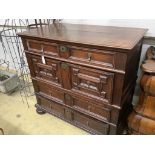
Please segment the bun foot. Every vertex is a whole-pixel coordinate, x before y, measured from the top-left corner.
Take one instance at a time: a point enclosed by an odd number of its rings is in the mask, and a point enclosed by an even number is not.
[[[37,107],[36,110],[37,113],[41,115],[47,113],[41,109],[42,108]]]

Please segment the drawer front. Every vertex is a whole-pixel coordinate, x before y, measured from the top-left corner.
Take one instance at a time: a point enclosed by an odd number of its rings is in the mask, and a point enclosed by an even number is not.
[[[115,62],[114,58],[115,54],[114,52],[99,50],[93,49],[82,48],[73,46],[68,50],[69,52],[68,60],[69,59],[74,61],[88,64],[102,67],[115,68]]]
[[[101,100],[105,101],[103,102],[111,103],[112,99],[113,88],[114,74],[112,73],[102,71],[88,68],[83,67],[74,65],[72,65],[71,68],[71,80],[72,90],[80,93],[81,94],[85,95]]]
[[[60,57],[71,60],[75,62],[79,62],[88,64],[97,66],[104,67],[115,68],[115,52],[106,51],[94,49],[90,49],[86,48],[72,46],[62,45],[58,45],[59,49]]]
[[[44,82],[33,80],[34,88],[36,93],[40,94],[47,97],[48,98],[49,98],[54,101],[59,103],[64,104],[64,93],[55,87],[54,87],[51,85],[47,84]]]
[[[57,57],[59,56],[58,49],[58,45],[54,43],[43,42],[34,40],[27,40],[27,43],[28,51],[41,54],[49,55]]]
[[[74,109],[83,113],[88,114],[95,117],[96,118],[101,119],[106,121],[110,121],[110,111],[109,107],[104,106],[106,105],[100,104],[98,102],[94,102],[91,100],[85,100],[80,98],[80,96],[74,97],[76,96],[72,97],[71,95],[67,94],[65,94],[65,104],[70,106]]]
[[[46,58],[42,56],[39,56],[30,54],[26,54],[27,56],[30,69],[31,73],[31,76],[34,77],[40,78],[44,80],[47,80],[54,83],[58,85],[61,85],[62,82],[61,77],[60,66],[60,62],[52,59]]]
[[[75,112],[74,110],[73,115],[73,121],[76,125],[80,126],[89,131],[92,131],[98,134],[108,134],[109,126],[109,125],[98,120],[90,117],[86,115],[82,114],[78,112]]]
[[[39,96],[37,96],[37,101],[38,103],[41,107],[49,112],[51,112],[55,114],[57,116],[64,118],[65,116],[65,110],[64,106],[55,102]]]
[[[115,57],[116,53],[114,52],[99,50],[95,49],[91,49],[79,47],[71,46],[59,45],[59,55],[60,57],[74,62],[81,63],[89,65],[102,67],[109,68],[116,68],[115,63]]]
[[[87,48],[80,47],[67,45],[63,45],[54,43],[40,41],[32,40],[27,40],[27,43],[28,51],[36,53],[38,53],[54,57],[58,57],[70,60],[76,62],[80,63],[79,62],[92,65],[103,67],[113,68],[117,68],[116,67],[115,57],[116,53],[111,51],[102,50]]]
[[[71,90],[76,93],[79,93],[95,99],[103,101],[110,104],[112,101],[113,89],[114,73],[107,72],[99,70],[84,67],[77,65],[66,63],[51,59],[45,57],[45,62],[43,62],[42,58],[43,57],[30,54],[27,54],[28,61],[32,77],[35,77],[50,82],[66,89]]]
[[[92,101],[91,99],[87,99],[83,97],[82,98],[78,95],[66,93],[58,88],[54,87],[51,85],[47,84],[44,82],[33,80],[33,82],[35,90],[36,93],[46,97],[52,100],[53,101],[57,102],[61,104],[66,105],[72,108],[73,109],[89,115],[96,118],[106,121],[110,122],[110,116],[111,112],[109,106],[108,106],[105,104],[100,103]]]
[[[42,45],[41,42],[33,40],[27,40],[27,46],[28,50],[34,52],[38,53],[42,53],[43,51]]]
[[[72,110],[62,105],[52,101],[40,96],[37,96],[37,101],[39,106],[40,106],[48,112],[53,114],[68,121],[73,124],[86,130],[92,133],[99,134],[108,134],[109,129],[109,125],[105,123],[93,118],[86,115]]]

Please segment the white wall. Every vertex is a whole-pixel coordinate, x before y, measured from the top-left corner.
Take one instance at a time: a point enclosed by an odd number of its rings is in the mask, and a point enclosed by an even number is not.
[[[109,19],[103,20],[105,19],[101,20],[86,20],[88,19],[84,20],[85,19],[80,20],[66,19],[65,19],[61,21],[65,23],[80,24],[85,24],[100,25],[115,26],[132,27],[148,28],[149,29],[147,33],[146,32],[146,36],[154,36],[155,38],[155,19],[111,19],[107,20]]]

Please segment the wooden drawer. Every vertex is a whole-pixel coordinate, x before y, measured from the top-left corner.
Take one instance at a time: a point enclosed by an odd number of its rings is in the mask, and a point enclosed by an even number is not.
[[[49,80],[47,81],[52,82],[60,86],[62,85],[62,83],[60,68],[60,62],[52,59],[47,58],[37,55],[30,54],[26,53],[27,59],[28,57],[28,62],[30,69],[31,75],[32,77],[36,77],[44,80]]]
[[[80,63],[79,62],[92,65],[103,67],[115,68],[115,52],[105,51],[103,50],[91,49],[79,47],[66,45],[58,45],[59,49],[60,57],[71,60],[72,61],[76,62]]]
[[[95,117],[106,121],[110,121],[110,108],[104,104],[99,103],[94,101],[83,98],[80,98],[80,96],[73,95],[67,94],[69,93],[64,93],[63,91],[44,82],[33,80],[34,88],[35,88],[35,92],[41,95],[45,96],[53,101],[69,106],[76,110],[80,111],[83,113],[88,114]]]
[[[107,134],[109,130],[109,124],[103,122],[86,115],[70,109],[62,105],[45,98],[40,96],[37,96],[37,101],[39,106],[43,109],[50,113],[54,114],[54,115],[66,120],[73,124],[77,126],[79,126],[84,129],[92,133],[99,134]]]
[[[117,54],[119,53],[112,51],[104,50],[100,50],[92,48],[87,48],[75,46],[67,45],[63,45],[55,43],[46,42],[33,40],[29,40],[25,41],[27,42],[28,51],[36,53],[45,55],[46,56],[51,56],[54,58],[59,58],[74,62],[75,63],[80,63],[89,65],[94,66],[105,67],[103,68],[119,69],[124,70],[125,65],[126,55],[122,53]],[[123,61],[122,62],[118,62],[117,58],[119,58]]]
[[[41,54],[49,55],[57,57],[59,56],[58,51],[57,45],[58,47],[58,45],[54,43],[45,42],[33,40],[27,40],[27,43],[28,51],[36,53]]]
[[[109,124],[107,124],[96,119],[90,117],[81,113],[74,111],[73,114],[72,119],[73,117],[73,122],[78,126],[80,126],[87,130],[92,132],[92,131],[97,134],[108,134],[109,126]]]
[[[110,121],[110,108],[108,106],[101,104],[97,103],[99,102],[94,102],[91,100],[87,100],[84,98],[82,98],[82,100],[80,96],[72,96],[68,94],[65,94],[65,104],[70,106],[71,107],[75,110],[79,111],[83,113],[88,114],[93,117],[103,120],[108,121]]]
[[[115,57],[115,52],[106,51],[94,49],[83,48],[81,47],[70,46],[68,50],[69,51],[65,51],[68,52],[68,57],[66,56],[67,54],[66,55],[62,54],[61,55],[61,57],[68,58],[70,60],[77,62],[85,63],[91,65],[99,66],[102,67],[115,68],[115,60],[113,59],[115,59],[114,55]],[[60,49],[60,53],[65,53],[66,52],[61,52],[61,51]],[[64,47],[66,47],[65,45]]]
[[[92,117],[103,121],[113,123],[111,124],[116,124],[118,120],[119,113],[119,109],[116,108],[100,100],[98,100],[81,95],[79,93],[75,93],[71,90],[66,90],[60,87],[55,86],[49,83],[46,83],[46,81],[38,80],[40,79],[35,79],[34,81],[33,79],[34,90],[35,88],[35,93],[44,97],[52,101],[63,105],[72,109],[80,112],[84,114],[88,115]]]
[[[65,110],[64,106],[53,101],[47,99],[38,95],[37,96],[37,104],[42,107],[42,108],[50,113],[51,112],[55,114],[56,116],[64,118],[65,114]]]
[[[37,53],[41,53],[43,50],[41,42],[33,40],[27,40],[27,47],[29,51],[32,51]]]
[[[61,66],[61,71],[63,79],[63,87],[67,89],[71,89],[74,93],[75,92],[91,97],[101,100],[108,103],[111,103],[112,99],[113,87],[114,77],[114,73],[107,72],[99,70],[83,67],[81,66],[64,63],[62,63]]]
[[[48,98],[49,98],[54,101],[59,103],[64,104],[64,95],[63,91],[59,90],[58,88],[54,87],[53,86],[48,84],[44,82],[33,80],[33,83],[36,94],[37,93],[47,97]]]
[[[110,110],[111,108],[105,104],[104,104],[90,100],[91,99],[87,99],[84,97],[80,97],[82,96],[70,93],[66,93],[65,91],[60,90],[60,88],[57,88],[44,82],[39,81],[35,80],[33,80],[33,82],[35,90],[36,93],[44,96],[48,98],[53,101],[58,102],[58,103],[66,105],[72,108],[73,109],[89,115],[93,117],[98,118],[98,119],[110,122],[111,112]]]
[[[120,53],[115,51],[105,50],[101,50],[93,48],[87,48],[75,46],[63,45],[58,45],[59,51],[59,55],[62,60],[65,59],[65,61],[67,61],[79,64],[80,65],[84,65],[92,67],[96,67],[100,69],[103,69],[112,70],[116,72],[124,73],[127,59],[127,55],[124,53]],[[62,49],[64,50],[61,50]]]
[[[114,73],[93,69],[87,67],[83,67],[78,65],[75,65],[68,63],[61,62],[56,60],[45,57],[45,62],[42,61],[42,57],[35,55],[26,53],[27,56],[29,65],[32,77],[33,77],[47,81],[65,89],[71,90],[76,93],[79,93],[92,98],[103,101],[109,104],[112,102],[113,89],[114,77]]]

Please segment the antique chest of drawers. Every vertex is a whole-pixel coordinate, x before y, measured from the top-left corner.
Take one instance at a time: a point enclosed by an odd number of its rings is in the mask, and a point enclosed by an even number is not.
[[[22,40],[29,67],[37,100],[36,108],[38,112],[47,112],[60,118],[70,123],[87,131],[92,134],[121,134],[126,124],[126,120],[128,113],[132,108],[131,103],[137,77],[137,73],[141,51],[143,35],[146,31],[146,29],[97,26],[68,24],[62,23],[56,23],[43,27],[34,29],[30,29],[25,32],[19,34]]]

